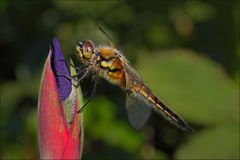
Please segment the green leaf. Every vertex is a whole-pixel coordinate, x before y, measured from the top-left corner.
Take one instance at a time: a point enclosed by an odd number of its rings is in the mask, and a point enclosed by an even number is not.
[[[183,146],[177,151],[176,155],[176,159],[239,159],[239,125],[237,124],[233,124],[228,126],[223,126],[203,131],[198,133],[191,138],[187,144]]]
[[[186,1],[185,5],[184,6],[185,12],[187,12],[187,13],[194,21],[198,22],[202,22],[212,18],[216,15],[216,10],[209,4],[204,2],[198,1]]]
[[[114,104],[110,102],[110,101],[103,97],[99,97],[101,98],[95,98],[87,107],[84,111],[86,134],[96,140],[101,140],[108,144],[112,146],[118,147],[127,152],[130,152],[135,153],[141,146],[144,140],[143,136],[133,129],[132,129],[130,125],[124,122],[119,120],[116,116],[116,112]]]
[[[218,124],[221,122],[226,122],[239,121],[238,94],[237,88],[234,82],[228,78],[220,66],[205,57],[199,56],[198,54],[188,50],[171,50],[167,51],[157,52],[157,54],[141,54],[138,67],[146,83],[156,94],[161,99],[171,108],[189,121],[201,125],[207,125]]]

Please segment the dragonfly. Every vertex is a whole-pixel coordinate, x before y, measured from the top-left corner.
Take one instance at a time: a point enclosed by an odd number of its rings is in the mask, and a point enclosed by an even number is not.
[[[93,41],[89,40],[79,42],[76,46],[76,55],[78,60],[83,64],[81,68],[82,75],[80,79],[81,80],[83,79],[91,73],[94,84],[92,93],[95,94],[96,90],[96,82],[98,77],[100,77],[115,85],[116,85],[123,89],[126,93],[126,109],[128,114],[128,118],[132,126],[136,129],[142,128],[148,119],[152,111],[153,110],[161,114],[164,118],[168,120],[173,124],[183,130],[191,132],[193,131],[191,127],[179,116],[175,112],[165,105],[165,103],[158,98],[153,92],[144,82],[142,78],[138,72],[130,63],[125,57],[123,53],[113,45],[111,44],[107,46],[102,45],[96,46]],[[111,38],[106,34],[109,39]]]

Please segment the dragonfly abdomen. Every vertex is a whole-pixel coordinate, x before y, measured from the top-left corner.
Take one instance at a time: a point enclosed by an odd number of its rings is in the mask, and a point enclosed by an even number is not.
[[[190,126],[179,116],[175,113],[169,108],[161,101],[157,98],[151,90],[147,86],[143,84],[138,84],[140,85],[134,85],[132,88],[132,89],[135,93],[139,95],[148,103],[152,106],[154,110],[161,114],[167,119],[174,124],[180,128],[181,128],[184,130],[186,130],[192,132],[192,130]]]

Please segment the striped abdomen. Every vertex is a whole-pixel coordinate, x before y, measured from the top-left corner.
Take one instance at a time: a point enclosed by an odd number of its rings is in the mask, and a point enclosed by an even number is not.
[[[192,132],[192,130],[190,126],[179,116],[166,106],[163,102],[159,100],[147,86],[143,84],[136,84],[131,87],[131,91],[133,92],[144,99],[147,103],[151,103],[150,104],[153,108],[153,109],[161,114],[167,119],[169,120],[174,124],[180,128],[187,131]]]

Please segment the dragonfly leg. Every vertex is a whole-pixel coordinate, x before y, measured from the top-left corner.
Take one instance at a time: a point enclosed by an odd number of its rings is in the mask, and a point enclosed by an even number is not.
[[[76,88],[78,88],[80,86],[80,82],[86,77],[89,72],[89,70],[86,71],[86,68],[84,72],[86,72],[80,77],[82,78],[77,79],[77,84],[76,85],[74,84],[72,85]],[[79,74],[75,75],[78,76],[78,75]]]
[[[86,103],[85,103],[83,107],[80,108],[77,112],[77,113],[81,113],[85,107],[89,104],[94,97],[96,93],[97,79],[97,75],[94,75],[92,78],[93,84],[94,82],[93,86],[90,97]]]
[[[67,63],[67,66],[73,67],[75,70],[80,71],[83,69],[87,68],[88,67],[90,66],[86,64],[80,66],[76,66],[69,61],[71,60],[61,59],[59,60],[62,61],[63,61]]]
[[[78,75],[69,76],[65,74],[62,74],[56,73],[57,76],[63,76],[68,79],[70,80],[74,80],[74,81],[78,82],[80,81],[76,78]]]
[[[78,88],[80,86],[80,82],[86,77],[89,72],[89,69],[87,68],[85,68],[80,71],[82,72],[79,72],[75,75],[69,76],[65,74],[61,74],[57,73],[55,74],[59,76],[64,76],[66,78],[70,80],[72,80],[78,83],[76,84],[71,84],[76,88]],[[80,73],[84,73],[83,74],[79,79],[78,77]]]
[[[76,88],[78,88],[80,86],[80,82],[81,80],[76,77],[79,75],[75,74],[77,75],[70,76],[63,74],[58,74],[58,73],[55,75],[62,76],[63,76],[70,80],[72,80],[78,83],[76,84],[72,83],[72,85]]]
[[[75,70],[80,71],[87,68],[88,67],[90,66],[88,65],[84,65],[80,66],[73,66]]]

